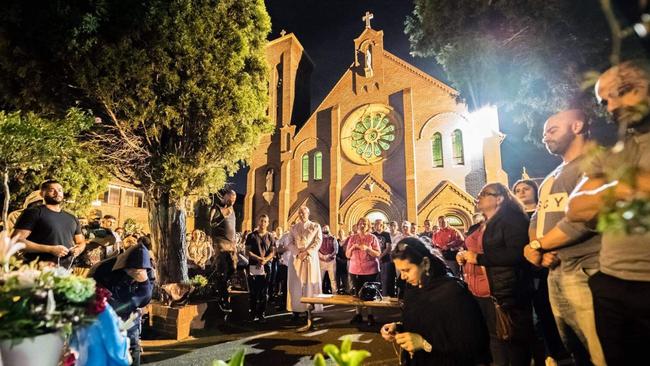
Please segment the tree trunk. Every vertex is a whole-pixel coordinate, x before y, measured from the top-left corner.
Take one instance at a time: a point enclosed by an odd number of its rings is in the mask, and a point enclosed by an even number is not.
[[[157,265],[157,279],[159,284],[176,283],[188,281],[188,272],[186,252],[186,216],[185,207],[182,200],[178,203],[174,203],[170,201],[169,194],[165,193],[158,200],[149,198],[149,219]]]
[[[10,198],[10,193],[8,179],[9,181],[9,176],[8,169],[5,169],[3,173],[3,181],[4,195],[4,199],[2,213],[2,218],[3,228],[6,229],[8,224],[7,222],[8,218],[8,213]],[[7,233],[10,235],[12,233]]]

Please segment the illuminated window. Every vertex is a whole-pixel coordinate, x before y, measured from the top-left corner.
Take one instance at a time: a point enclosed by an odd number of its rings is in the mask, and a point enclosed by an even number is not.
[[[452,149],[453,153],[452,157],[455,165],[464,165],[464,151],[463,144],[462,133],[459,129],[455,129],[452,134]]]
[[[125,206],[141,208],[145,207],[144,200],[144,196],[143,192],[131,190],[126,190],[125,193]]]
[[[454,215],[446,215],[447,223],[451,226],[457,228],[464,228],[464,224],[463,222],[458,216]]]
[[[436,132],[433,136],[431,143],[432,145],[432,164],[434,168],[443,167],[443,158],[442,141],[442,137],[440,133]]]
[[[120,191],[121,191],[119,187],[109,186],[108,191],[105,192],[98,197],[98,199],[104,203],[109,204],[116,205],[120,205]]]
[[[302,181],[305,182],[309,180],[309,156],[306,154],[305,153],[302,157]]]
[[[314,180],[322,180],[322,152],[319,151],[314,154]]]

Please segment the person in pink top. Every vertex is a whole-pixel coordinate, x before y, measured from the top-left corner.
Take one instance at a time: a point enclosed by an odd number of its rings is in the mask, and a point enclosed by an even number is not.
[[[347,242],[346,255],[349,259],[349,271],[353,287],[353,294],[356,295],[363,285],[367,282],[379,282],[378,276],[380,268],[379,257],[381,253],[380,245],[377,237],[370,232],[371,228],[369,219],[365,217],[358,220],[356,233],[349,237]],[[351,321],[351,324],[364,322],[361,313],[361,308],[357,306],[355,315]],[[372,325],[376,322],[370,308],[368,308],[368,324]]]

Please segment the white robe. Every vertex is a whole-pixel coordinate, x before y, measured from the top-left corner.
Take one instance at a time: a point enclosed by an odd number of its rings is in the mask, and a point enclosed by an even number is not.
[[[288,243],[288,247],[291,253],[291,258],[288,265],[287,300],[287,310],[294,312],[303,312],[307,311],[307,305],[300,302],[300,297],[312,297],[322,293],[321,289],[320,266],[318,252],[322,242],[322,234],[320,225],[314,222],[308,221],[304,223],[299,222],[291,227]],[[304,260],[300,260],[297,256],[300,249],[307,249],[309,256]],[[317,304],[313,311],[322,311],[323,305]]]

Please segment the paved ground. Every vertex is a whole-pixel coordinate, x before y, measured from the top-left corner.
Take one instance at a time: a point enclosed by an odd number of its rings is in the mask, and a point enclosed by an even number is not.
[[[267,325],[235,320],[224,322],[217,310],[212,311],[206,318],[206,329],[193,331],[191,339],[179,342],[161,339],[143,340],[144,352],[142,362],[147,365],[174,366],[212,366],[212,360],[219,359],[227,360],[235,351],[244,348],[246,353],[246,365],[312,365],[313,354],[322,351],[322,347],[328,343],[340,345],[341,340],[345,335],[353,338],[353,349],[367,349],[373,354],[364,365],[398,365],[397,357],[390,343],[385,342],[379,335],[379,328],[383,323],[397,320],[399,316],[398,310],[376,310],[377,325],[370,327],[366,325],[353,326],[348,323],[355,311],[350,307],[328,306],[324,312],[315,315],[315,330],[304,333],[296,333],[296,328],[302,326],[305,322],[291,322],[289,313],[280,313],[269,316]]]

